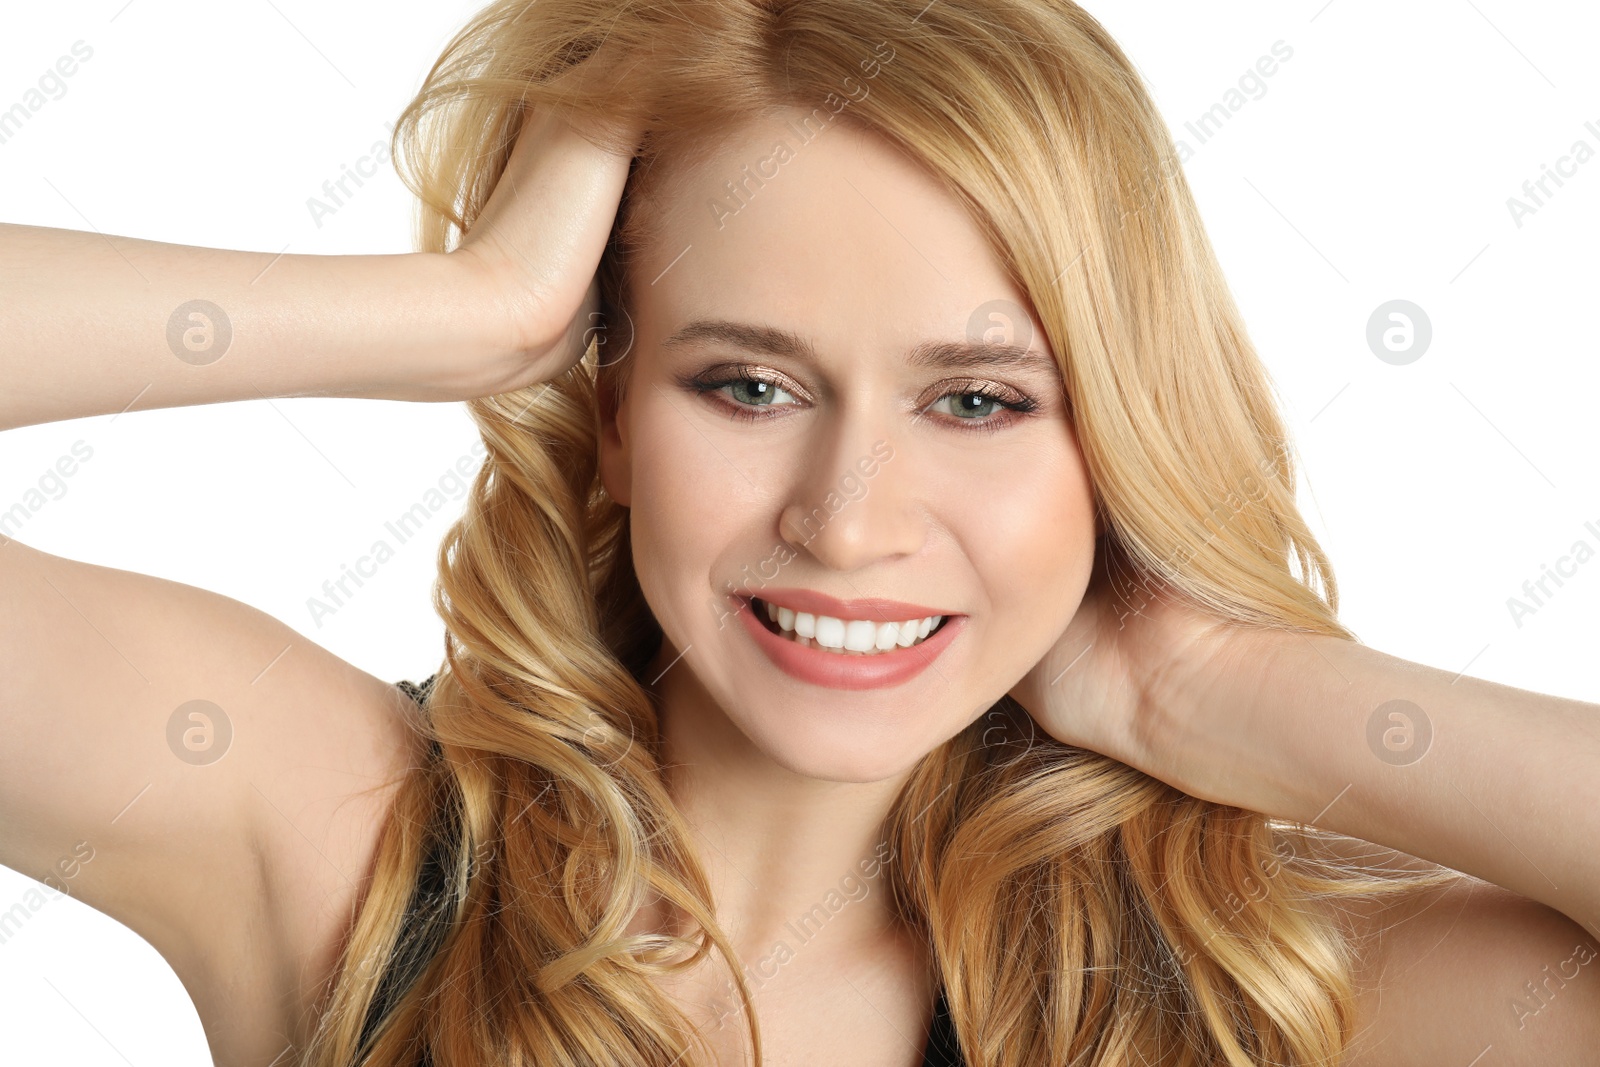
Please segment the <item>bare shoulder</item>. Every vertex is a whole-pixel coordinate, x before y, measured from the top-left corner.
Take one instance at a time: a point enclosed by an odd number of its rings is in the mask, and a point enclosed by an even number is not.
[[[224,595],[169,580],[56,556],[0,539],[0,678],[0,732],[0,861],[121,921],[150,943],[173,968],[193,999],[218,1062],[270,1062],[283,1047],[333,959],[367,879],[369,863],[395,787],[420,754],[412,726],[416,708],[394,685],[357,668],[268,614]]]
[[[1336,913],[1358,947],[1356,1035],[1344,1061],[1345,1067],[1428,1067],[1439,1064],[1562,1067],[1600,1062],[1600,943],[1582,925],[1557,910],[1483,880],[1369,842],[1345,837],[1329,839],[1320,849],[1342,861],[1372,869],[1442,871],[1452,876],[1442,885],[1410,889],[1387,897],[1339,902]]]

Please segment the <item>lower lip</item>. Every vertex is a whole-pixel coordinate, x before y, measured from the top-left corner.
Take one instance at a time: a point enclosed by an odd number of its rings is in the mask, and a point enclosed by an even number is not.
[[[949,616],[940,628],[919,644],[870,655],[850,655],[804,646],[789,638],[773,633],[760,621],[750,599],[734,596],[733,601],[746,629],[772,662],[788,675],[804,682],[836,689],[861,690],[901,685],[922,673],[948,647],[962,627],[966,616]]]

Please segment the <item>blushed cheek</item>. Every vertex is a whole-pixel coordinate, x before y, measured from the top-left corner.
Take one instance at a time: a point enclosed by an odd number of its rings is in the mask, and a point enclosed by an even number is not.
[[[1013,478],[1018,489],[992,501],[988,511],[994,521],[985,524],[983,537],[983,581],[991,596],[992,642],[986,642],[997,657],[1037,658],[1052,646],[1080,605],[1093,568],[1095,550],[1093,500],[1085,481],[1068,463],[1056,468],[1055,477],[1035,477],[1030,481],[1023,471]],[[1021,676],[1033,663],[1013,664],[1010,673]],[[969,541],[969,552],[978,550]]]
[[[669,635],[681,639],[682,607],[675,603],[682,595],[673,589],[683,575],[686,538],[693,538],[692,517],[696,506],[691,479],[685,477],[683,463],[672,461],[671,445],[662,441],[660,429],[643,419],[637,425],[632,457],[632,505],[630,509],[630,536],[635,572],[648,605]]]
[[[707,444],[680,414],[668,407],[657,420],[642,421],[633,464],[633,502],[631,530],[635,568],[648,604],[668,633],[680,646],[715,622],[724,609],[712,584],[722,555],[733,536],[729,528],[737,513],[729,500],[728,477],[740,477],[715,452],[705,455]]]
[[[647,510],[659,535],[671,539],[693,526],[695,517],[715,506],[714,496],[719,481],[712,467],[723,462],[706,446],[686,420],[668,401],[653,396],[648,404],[641,404],[633,453],[633,486],[635,510]]]

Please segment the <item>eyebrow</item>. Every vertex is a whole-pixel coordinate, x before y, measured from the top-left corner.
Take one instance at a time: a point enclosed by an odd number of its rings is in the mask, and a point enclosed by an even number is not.
[[[919,343],[907,353],[907,365],[920,369],[966,369],[971,368],[1034,371],[1058,378],[1061,371],[1054,358],[1047,353],[1027,346],[1009,342],[987,342],[930,340]],[[686,346],[705,343],[717,343],[815,364],[820,363],[815,349],[808,341],[793,332],[769,326],[725,320],[696,320],[678,330],[663,342],[663,347]]]

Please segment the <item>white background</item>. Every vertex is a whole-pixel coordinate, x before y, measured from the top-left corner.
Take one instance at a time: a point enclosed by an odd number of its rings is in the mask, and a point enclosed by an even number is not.
[[[1368,644],[1432,666],[1580,699],[1600,700],[1594,656],[1600,634],[1600,557],[1587,563],[1518,627],[1506,602],[1581,540],[1600,550],[1595,428],[1600,157],[1588,163],[1518,228],[1506,202],[1582,139],[1600,151],[1600,93],[1592,51],[1600,21],[1592,4],[1496,0],[1254,0],[1218,6],[1162,0],[1103,0],[1089,5],[1140,67],[1176,137],[1196,150],[1186,170],[1253,337],[1272,373],[1305,465],[1301,501],[1341,580],[1343,620]],[[10,108],[80,39],[94,54],[0,151],[0,220],[272,253],[400,252],[409,248],[409,196],[388,168],[318,227],[305,202],[381,139],[451,34],[477,6],[457,1],[241,0],[228,4],[114,0],[9,9],[0,43],[0,109]],[[428,602],[438,540],[461,506],[454,500],[332,616],[315,623],[305,603],[426,493],[477,439],[461,406],[326,399],[280,399],[99,417],[9,431],[0,437],[0,512],[19,500],[80,439],[94,453],[16,536],[49,552],[207,587],[261,608],[374,675],[421,680],[442,658],[442,627]],[[134,933],[71,898],[55,896],[0,946],[0,1061],[97,1065],[202,1065],[210,1062],[195,1010],[165,962]],[[1393,298],[1418,303],[1433,321],[1433,347],[1407,367],[1379,361],[1365,343],[1368,316]],[[1184,126],[1218,103],[1280,39],[1294,54],[1208,143]],[[0,912],[38,884],[0,868]]]

